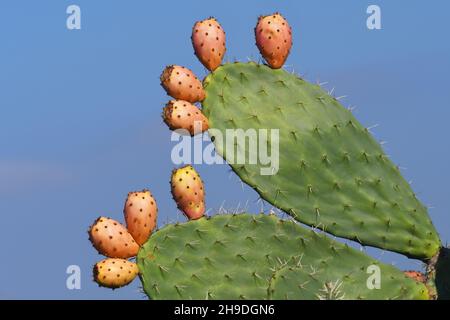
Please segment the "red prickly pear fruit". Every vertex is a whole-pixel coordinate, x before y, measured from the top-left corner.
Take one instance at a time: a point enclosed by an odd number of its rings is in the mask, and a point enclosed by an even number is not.
[[[204,215],[205,209],[203,183],[199,175],[191,165],[173,170],[171,180],[171,191],[174,199],[178,207],[186,216],[190,220],[195,220],[200,218]]]
[[[211,17],[210,18],[196,22],[193,28],[191,38],[195,53],[198,58],[201,62],[208,70],[213,71],[220,66],[226,50],[225,42],[226,40],[225,33],[221,26],[215,18]]]
[[[416,271],[404,271],[404,274],[408,277],[416,281],[417,282],[426,283],[426,277],[423,273]]]
[[[124,226],[115,220],[105,217],[99,217],[90,228],[89,233],[89,237],[92,244],[97,249],[99,253],[111,258],[128,258],[136,256],[139,250],[139,246]]]
[[[166,91],[168,95],[169,95],[176,99],[184,100],[188,101],[192,103],[196,102],[201,101],[205,98],[205,93],[202,84],[192,71],[182,66],[173,65],[166,67],[160,77],[161,84]]]
[[[156,226],[157,220],[157,213],[158,211],[156,202],[149,190],[143,190],[139,192],[138,191],[129,193],[124,206],[124,213],[127,229],[138,245],[143,245],[147,240]]]
[[[282,67],[288,56],[292,45],[292,35],[291,28],[285,18],[278,13],[273,13],[275,14],[264,16],[260,16],[257,24],[254,30],[255,32],[256,44],[261,54],[271,68],[277,69]]]
[[[139,272],[137,264],[124,259],[111,258],[107,258],[95,264],[93,270],[94,281],[98,283],[101,286],[114,289],[125,286],[132,282]]]
[[[164,122],[168,125],[171,130],[184,129],[188,131],[191,136],[206,131],[209,127],[208,123],[208,119],[204,116],[201,110],[192,104],[187,101],[181,100],[172,100],[168,102],[163,110],[163,118]]]

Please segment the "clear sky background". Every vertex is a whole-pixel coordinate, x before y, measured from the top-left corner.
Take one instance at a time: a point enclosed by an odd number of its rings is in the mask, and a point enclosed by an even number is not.
[[[202,77],[207,74],[194,55],[190,40],[191,27],[195,21],[214,15],[227,32],[227,60],[260,59],[254,42],[253,29],[258,15],[281,11],[293,27],[294,43],[287,65],[312,81],[329,81],[328,89],[335,87],[335,95],[348,95],[343,104],[355,106],[356,117],[367,126],[379,124],[373,131],[376,137],[387,142],[385,149],[395,162],[404,168],[404,174],[425,204],[431,206],[430,214],[444,242],[450,240],[449,189],[450,50],[448,17],[450,1],[255,1],[85,1],[0,1],[0,255],[0,298],[123,299],[142,299],[138,281],[123,289],[113,291],[98,287],[91,279],[91,266],[102,257],[89,245],[86,230],[99,214],[122,220],[123,203],[128,191],[149,188],[155,195],[160,209],[159,224],[184,219],[177,211],[170,194],[171,149],[170,132],[160,118],[161,110],[168,98],[159,83],[159,75],[166,64],[183,64]],[[208,208],[213,212],[222,206],[231,210],[244,206],[248,200],[248,210],[257,212],[257,193],[243,186],[226,165],[196,166],[205,181]],[[368,248],[367,252],[384,261],[405,268],[420,268],[419,264],[399,255]],[[382,31],[366,29],[366,9],[369,4],[378,4],[382,11]],[[66,285],[66,267],[72,264],[80,265],[82,272],[82,290],[67,290]],[[66,7],[71,4],[80,5],[82,14],[82,29],[70,31],[66,27]]]

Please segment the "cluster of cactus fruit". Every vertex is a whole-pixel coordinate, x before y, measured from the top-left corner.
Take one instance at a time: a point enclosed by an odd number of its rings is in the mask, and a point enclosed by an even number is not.
[[[292,47],[292,30],[285,18],[277,13],[260,17],[255,28],[256,44],[266,63],[222,63],[226,51],[225,32],[216,19],[212,18],[197,22],[193,27],[191,39],[196,56],[211,73],[201,82],[188,68],[175,65],[166,67],[161,76],[161,85],[172,98],[163,109],[163,120],[171,130],[182,130],[192,136],[214,128],[218,133],[230,129],[279,129],[279,171],[272,175],[260,175],[261,164],[234,163],[228,149],[217,139],[213,139],[217,153],[229,162],[234,172],[266,201],[289,215],[294,219],[282,219],[272,214],[252,214],[246,213],[205,216],[205,193],[202,179],[191,165],[174,170],[170,181],[173,198],[189,221],[168,225],[156,231],[157,208],[156,201],[148,190],[129,193],[124,208],[126,227],[117,221],[104,217],[98,218],[88,231],[93,247],[108,258],[94,265],[94,279],[101,286],[116,288],[128,284],[139,274],[145,293],[152,299],[432,299],[449,297],[448,249],[444,248],[425,208],[374,138],[339,101],[320,87],[282,69]],[[426,273],[415,271],[403,272],[390,265],[384,264],[349,246],[331,238],[328,234],[356,241],[361,244],[397,252],[426,263]],[[380,277],[375,285],[369,283],[370,269],[378,268]],[[233,147],[244,152],[247,159],[252,153],[235,140]],[[127,260],[136,256],[136,263]]]

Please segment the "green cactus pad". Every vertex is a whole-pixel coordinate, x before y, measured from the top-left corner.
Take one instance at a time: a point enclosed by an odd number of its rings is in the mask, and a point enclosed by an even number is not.
[[[255,189],[261,197],[301,222],[324,230],[334,235],[354,240],[364,244],[398,252],[414,258],[429,259],[439,251],[440,241],[436,231],[430,220],[426,209],[420,202],[397,168],[384,153],[381,147],[365,128],[358,122],[348,110],[321,88],[281,69],[276,70],[254,63],[234,63],[221,66],[203,80],[207,98],[203,101],[203,111],[209,120],[211,137],[220,132],[225,138],[227,129],[279,129],[279,169],[274,175],[261,175],[261,169],[268,166],[263,164],[250,164],[250,155],[254,156],[256,151],[250,149],[247,142],[234,140],[235,154],[245,155],[245,164],[232,162],[239,159],[227,154],[221,139],[214,140],[217,152],[224,157],[241,179]],[[268,151],[273,143],[269,138]]]
[[[168,225],[154,233],[141,249],[137,257],[137,261],[144,291],[151,299],[266,299],[281,296],[286,289],[276,282],[279,270],[289,267],[302,268],[312,273],[314,269],[321,271],[321,281],[326,281],[328,274],[333,279],[359,273],[359,277],[353,277],[354,282],[360,278],[364,286],[368,275],[361,269],[371,264],[377,264],[381,267],[382,287],[379,291],[386,297],[397,297],[403,287],[408,297],[419,299],[423,297],[423,286],[419,286],[393,267],[380,264],[364,254],[341,243],[332,240],[324,234],[307,229],[292,221],[282,220],[273,215],[264,215],[237,214],[233,215],[218,215],[182,223]],[[295,281],[301,281],[305,275],[301,273],[295,276]],[[297,294],[291,298],[313,298],[316,296],[302,296]],[[269,286],[274,286],[273,291],[269,291]]]
[[[410,279],[393,267],[388,265],[382,265],[376,261],[370,261],[369,257],[359,255],[353,251],[343,251],[344,256],[331,256],[327,262],[332,267],[322,266],[314,267],[310,265],[303,265],[297,267],[287,266],[275,272],[269,286],[270,299],[281,300],[285,299],[312,300],[386,300],[426,300],[430,299],[427,287],[423,284]],[[380,273],[379,289],[370,280],[371,265],[379,267]],[[370,290],[367,282],[372,285]]]
[[[285,259],[297,254],[299,247],[299,234],[295,225],[266,215],[218,215],[211,218],[204,218],[179,224],[169,225],[153,234],[140,251],[137,258],[144,290],[152,299],[266,299],[268,284],[272,273],[271,268],[276,265],[278,259]]]

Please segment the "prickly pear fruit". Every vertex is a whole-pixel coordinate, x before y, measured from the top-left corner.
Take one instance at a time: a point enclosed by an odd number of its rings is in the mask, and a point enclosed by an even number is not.
[[[163,118],[164,122],[168,125],[170,129],[174,130],[179,129],[184,129],[188,131],[191,136],[206,131],[208,128],[208,121],[199,108],[192,104],[187,101],[181,100],[172,100],[168,102],[163,110]]]
[[[189,165],[172,171],[171,182],[171,191],[174,199],[179,209],[185,214],[188,219],[193,220],[201,218],[204,214],[205,210],[203,183],[199,175],[191,165]]]
[[[214,71],[221,63],[226,50],[225,43],[225,33],[221,26],[215,18],[211,17],[210,18],[196,22],[193,28],[191,38],[195,53],[198,58],[205,67],[210,71]]]
[[[107,258],[95,264],[93,270],[94,280],[101,286],[112,288],[118,288],[127,285],[132,282],[139,272],[137,264],[124,259],[111,258]]]
[[[424,274],[420,272],[416,271],[404,271],[404,274],[408,277],[418,282],[425,283],[426,283],[426,278]]]
[[[99,217],[90,228],[89,233],[90,240],[93,245],[98,251],[99,253],[111,258],[129,258],[135,256],[140,248],[131,235],[123,225],[112,219],[105,217]]]
[[[285,18],[278,13],[266,16],[260,16],[254,31],[255,31],[256,44],[260,52],[270,67],[277,69],[282,67],[288,56],[292,45],[292,37],[291,28]]]
[[[192,71],[184,67],[175,65],[171,65],[166,67],[160,77],[161,84],[166,91],[168,95],[169,95],[176,99],[184,100],[188,101],[192,103],[196,102],[201,101],[205,98],[205,95],[202,84]]]
[[[138,245],[144,244],[156,226],[157,220],[157,213],[158,211],[156,202],[149,190],[141,190],[143,191],[129,192],[124,207],[124,213],[127,229]]]

